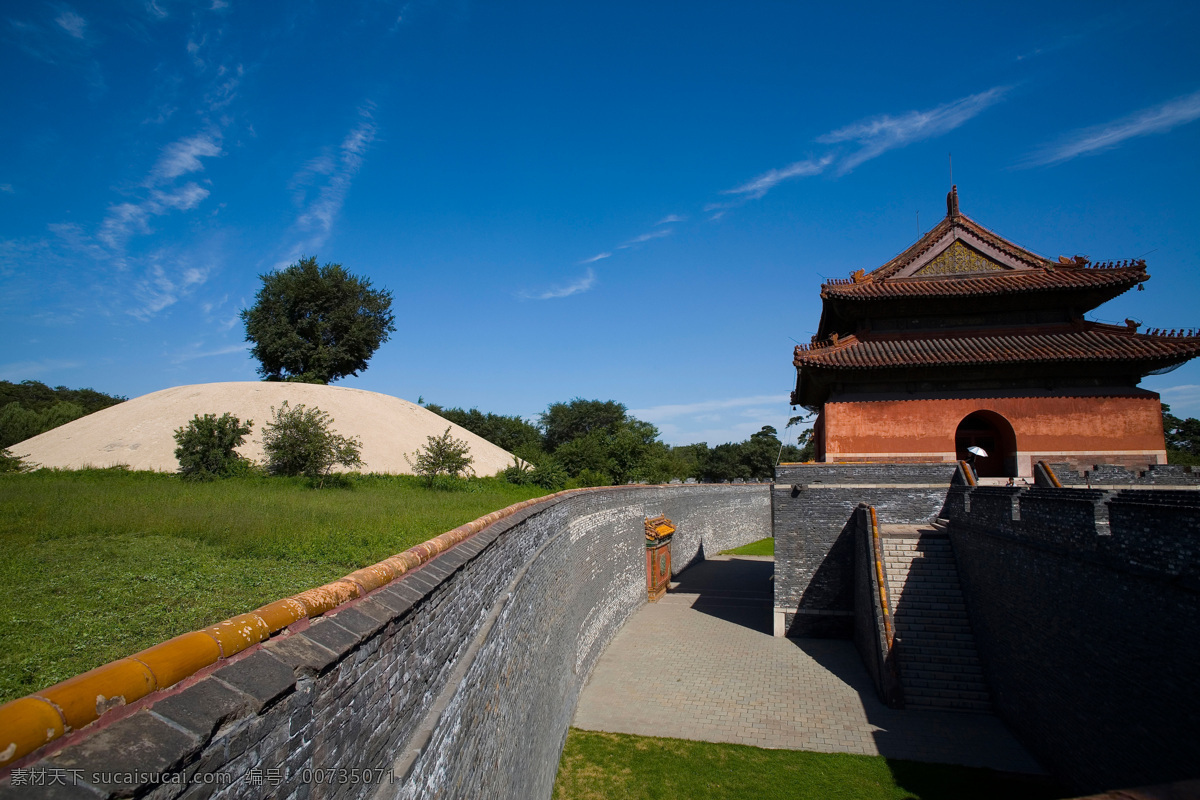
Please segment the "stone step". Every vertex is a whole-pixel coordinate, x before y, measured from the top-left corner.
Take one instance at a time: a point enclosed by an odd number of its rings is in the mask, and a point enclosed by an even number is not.
[[[970,633],[933,631],[910,631],[898,637],[906,644],[929,647],[956,646],[974,649],[974,639]]]
[[[917,621],[960,620],[964,619],[964,612],[960,610],[942,610],[912,607],[912,604],[902,605],[893,616],[896,619],[907,619]]]
[[[882,543],[887,579],[888,598],[899,648],[899,665],[906,706],[916,709],[991,713],[990,696],[979,659],[962,592],[952,547],[947,537],[886,537]]]
[[[923,680],[954,680],[961,679],[982,682],[982,670],[979,665],[961,664],[948,664],[938,665],[906,662],[901,665],[901,674],[907,677]]]
[[[889,577],[893,572],[897,575],[904,573],[906,579],[919,578],[930,578],[934,577],[958,580],[958,569],[951,560],[948,564],[923,564],[918,561],[914,561],[909,566],[902,565],[886,564]]]
[[[906,585],[889,586],[889,594],[897,596],[909,595],[911,599],[917,599],[922,602],[926,601],[933,602],[940,601],[939,598],[955,598],[955,602],[961,601],[962,597],[961,589],[956,585],[949,589],[943,584],[924,586],[918,580]],[[922,595],[918,598],[912,597],[914,595]]]
[[[981,675],[951,673],[944,673],[942,678],[931,678],[914,674],[901,669],[900,673],[906,686],[924,691],[961,692],[978,692],[989,693]]]
[[[973,684],[969,681],[939,680],[922,680],[914,679],[905,683],[904,688],[905,698],[912,697],[942,697],[947,699],[964,700],[976,700],[980,703],[989,703],[988,693],[982,684]]]
[[[906,604],[906,609],[914,611],[918,611],[932,613],[947,613],[961,615],[966,614],[966,608],[965,603],[936,600],[912,599]]]
[[[979,663],[977,652],[972,644],[956,647],[948,643],[940,643],[936,646],[930,642],[912,641],[901,638],[901,659],[922,663],[936,664],[941,663]]]
[[[913,652],[917,648],[906,647],[901,654],[901,662],[911,665],[913,669],[922,670],[938,670],[944,667],[970,667],[981,672],[981,663],[976,652],[972,649],[950,650],[945,650],[938,652]]]
[[[990,702],[952,698],[916,696],[910,697],[906,694],[905,699],[906,708],[921,711],[948,711],[972,713],[992,713],[992,707]]]
[[[895,623],[895,634],[906,640],[912,639],[933,638],[932,634],[945,634],[969,636],[971,632],[970,626],[960,622],[918,622],[896,618]]]
[[[898,625],[921,626],[941,626],[960,627],[970,631],[969,621],[963,615],[957,615],[952,612],[909,611],[902,606],[897,612],[892,615],[894,622]]]

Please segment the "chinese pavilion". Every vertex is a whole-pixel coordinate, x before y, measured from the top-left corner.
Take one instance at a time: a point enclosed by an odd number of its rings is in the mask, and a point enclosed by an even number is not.
[[[956,186],[947,197],[948,215],[907,250],[874,271],[822,284],[822,319],[810,346],[796,346],[794,360],[798,375],[791,402],[818,414],[814,430],[818,461],[948,461],[964,459],[973,444],[988,452],[975,463],[980,476],[1029,476],[1037,460],[1090,464],[1111,463],[1132,467],[1167,462],[1158,394],[1138,387],[1143,376],[1169,371],[1200,354],[1198,331],[1138,331],[1140,323],[1129,319],[1124,326],[1085,320],[1083,314],[1149,279],[1144,260],[1092,265],[1083,255],[1051,261],[1009,242],[959,212]]]

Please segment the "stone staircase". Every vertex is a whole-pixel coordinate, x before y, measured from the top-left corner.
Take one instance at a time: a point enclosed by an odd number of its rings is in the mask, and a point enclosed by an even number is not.
[[[950,540],[945,532],[935,527],[907,525],[881,525],[880,530],[888,581],[888,592],[896,638],[899,642],[898,660],[906,707],[912,709],[992,713],[990,696],[982,671],[962,594]]]

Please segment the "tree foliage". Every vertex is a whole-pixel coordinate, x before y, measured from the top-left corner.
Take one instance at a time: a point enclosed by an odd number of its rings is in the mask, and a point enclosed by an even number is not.
[[[576,398],[566,403],[553,403],[538,417],[543,436],[543,446],[547,452],[553,453],[564,444],[582,438],[595,431],[615,432],[618,426],[627,419],[626,408],[623,404],[612,401],[587,400]]]
[[[188,424],[174,431],[174,437],[177,444],[175,455],[180,464],[179,473],[186,480],[210,480],[217,477],[227,477],[241,471],[248,461],[235,452],[252,429],[253,421],[249,420],[243,424],[238,417],[225,412],[219,419],[215,414],[195,415]]]
[[[542,441],[541,434],[537,427],[520,417],[481,412],[476,408],[472,408],[468,411],[458,408],[445,409],[439,405],[430,403],[423,407],[496,445],[515,454],[520,450],[532,447],[540,450]]]
[[[507,481],[522,484],[533,483],[549,488],[623,484],[630,482],[664,482],[674,478],[692,478],[711,482],[770,479],[778,462],[812,459],[811,429],[801,432],[799,441],[807,447],[782,443],[775,428],[766,426],[742,443],[727,443],[711,448],[705,443],[669,447],[660,440],[657,427],[629,415],[623,403],[577,398],[552,404],[538,418],[540,433],[520,417],[508,417],[458,409],[446,409],[434,404],[424,406],[516,454],[520,461],[502,472]]]
[[[70,403],[83,408],[87,414],[115,405],[128,398],[105,394],[89,388],[79,389],[70,389],[64,386],[52,388],[40,382],[27,380],[17,383],[0,380],[0,407],[14,402],[31,411],[43,411],[60,402]]]
[[[338,464],[351,469],[361,466],[361,441],[354,437],[341,436],[331,429],[332,420],[329,414],[315,407],[310,409],[301,404],[291,408],[287,400],[277,409],[272,407],[273,420],[262,429],[263,445],[267,460],[266,468],[271,475],[304,476],[317,480],[319,487]]]
[[[5,448],[0,448],[0,474],[22,472],[26,471],[29,467],[20,456],[15,455],[9,450]]]
[[[691,476],[707,482],[720,482],[740,480],[770,480],[773,476],[775,466],[781,462],[792,462],[800,460],[804,452],[795,445],[783,444],[778,437],[776,429],[771,426],[763,426],[759,431],[742,443],[725,443],[710,449],[704,444],[686,446],[691,449],[696,466]]]
[[[240,313],[246,328],[246,340],[253,343],[251,353],[260,362],[259,373],[267,380],[286,380],[326,384],[366,369],[367,361],[395,330],[390,291],[373,289],[369,279],[352,275],[339,264],[317,265],[315,257],[307,257],[283,270],[260,275],[263,284],[252,307]]]
[[[69,389],[62,385],[53,389],[37,381],[26,381],[19,383],[0,381],[0,448],[7,447],[99,410],[122,402],[124,398],[111,396],[89,389]]]
[[[426,447],[417,449],[412,460],[405,453],[405,458],[413,468],[415,473],[427,479],[428,485],[432,486],[436,477],[442,473],[455,478],[469,469],[474,459],[469,455],[470,449],[466,440],[455,439],[452,435],[449,425],[441,436],[428,436]]]
[[[1200,466],[1200,420],[1189,418],[1182,419],[1170,414],[1170,405],[1163,403],[1162,409],[1164,436],[1168,453],[1168,462],[1176,464]]]

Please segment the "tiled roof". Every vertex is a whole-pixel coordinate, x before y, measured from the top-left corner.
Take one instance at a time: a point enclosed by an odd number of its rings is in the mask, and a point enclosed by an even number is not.
[[[1137,333],[1130,329],[1089,322],[1082,331],[1071,328],[1009,334],[994,332],[966,337],[960,332],[944,337],[927,336],[923,338],[868,338],[862,341],[855,336],[842,337],[835,343],[822,343],[812,347],[796,346],[794,360],[795,367],[823,369],[871,369],[922,366],[958,366],[1011,363],[1096,362],[1148,362],[1175,363],[1200,355],[1200,335],[1190,330],[1186,335],[1154,335]]]
[[[838,299],[867,299],[901,297],[963,297],[1059,290],[1116,287],[1124,286],[1130,288],[1148,278],[1144,260],[1112,266],[1107,265],[1096,267],[1062,266],[1052,269],[1016,270],[1008,272],[991,272],[977,276],[961,276],[934,279],[924,278],[908,278],[854,283],[850,281],[837,281],[822,285],[822,297]]]
[[[911,246],[882,266],[869,273],[870,278],[877,280],[889,278],[933,248],[952,229],[959,228],[971,234],[1001,252],[1031,267],[1042,267],[1053,266],[1053,262],[1005,239],[964,214],[954,213],[947,216]]]

